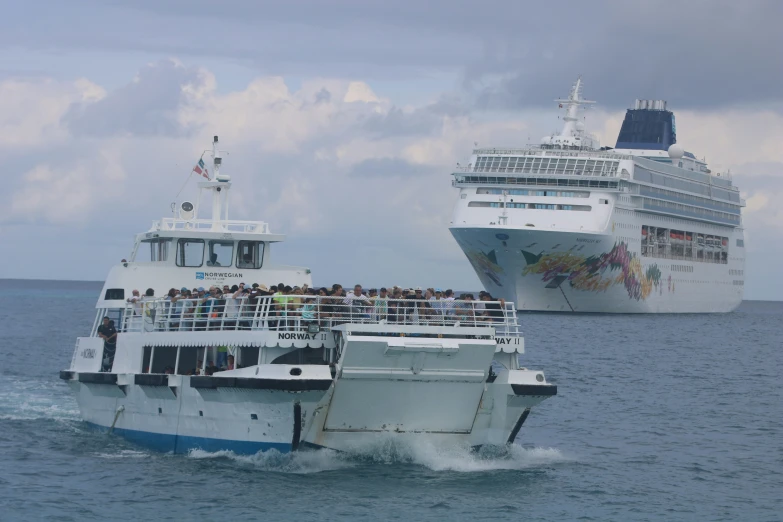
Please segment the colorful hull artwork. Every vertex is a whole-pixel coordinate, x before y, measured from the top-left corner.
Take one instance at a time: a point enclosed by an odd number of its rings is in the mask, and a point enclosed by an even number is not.
[[[630,298],[638,301],[646,299],[655,289],[662,293],[661,272],[656,263],[644,270],[637,254],[629,252],[625,242],[615,243],[610,252],[587,257],[569,252],[560,252],[536,254],[521,250],[527,264],[521,275],[542,274],[542,280],[548,283],[547,287],[557,287],[567,280],[573,289],[585,291],[604,292],[614,285],[623,284]],[[669,291],[674,291],[673,283],[669,280]],[[620,270],[616,276],[611,273]]]
[[[503,268],[498,265],[496,255],[494,249],[487,254],[479,250],[470,248],[465,245],[460,244],[467,257],[477,274],[481,274],[485,275],[495,283],[499,287],[503,286],[499,278],[504,272]]]

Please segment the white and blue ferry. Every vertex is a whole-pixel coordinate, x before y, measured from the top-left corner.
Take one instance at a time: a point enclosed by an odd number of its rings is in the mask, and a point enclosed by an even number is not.
[[[556,394],[556,386],[547,383],[542,372],[519,367],[524,345],[513,303],[458,301],[433,310],[411,300],[354,302],[320,296],[223,296],[219,299],[164,297],[170,289],[259,283],[261,288],[282,282],[293,287],[312,284],[308,268],[273,264],[271,246],[285,237],[271,233],[266,222],[228,220],[230,177],[220,172],[222,160],[216,136],[213,145],[212,178],[201,182],[199,201],[176,204],[178,215],[155,222],[148,232],[137,235],[129,258],[111,269],[98,299],[91,334],[77,339],[71,365],[59,374],[75,394],[83,419],[92,425],[162,451],[181,453],[196,449],[250,453],[273,449],[283,452],[309,447],[349,450],[387,436],[422,434],[442,444],[499,445],[513,442],[533,406]],[[100,334],[115,329],[116,335],[108,345]],[[200,216],[211,199],[211,218]],[[135,299],[133,289],[154,294]],[[490,307],[495,311],[490,318],[482,313]]]

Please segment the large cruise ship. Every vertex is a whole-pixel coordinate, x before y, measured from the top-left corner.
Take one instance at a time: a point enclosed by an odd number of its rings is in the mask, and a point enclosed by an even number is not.
[[[704,162],[677,144],[675,117],[663,100],[636,100],[633,110],[628,108],[615,147],[600,147],[597,139],[586,132],[579,110],[594,101],[582,99],[582,81],[579,77],[567,99],[555,100],[565,112],[562,133],[544,137],[539,145],[520,148],[475,148],[467,166],[457,166],[452,184],[460,190],[449,229],[471,263],[487,292],[517,303],[519,310],[576,312],[639,313],[729,312],[737,307],[743,298],[745,253],[741,209],[745,204],[728,173],[713,173]]]

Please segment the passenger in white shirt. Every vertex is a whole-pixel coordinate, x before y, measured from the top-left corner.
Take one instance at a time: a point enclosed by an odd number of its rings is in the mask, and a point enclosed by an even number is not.
[[[224,297],[226,302],[225,307],[225,317],[231,319],[236,319],[239,311],[239,303],[238,299],[242,293],[237,285],[234,285],[227,290],[229,291],[224,291]]]
[[[135,288],[132,292],[132,297],[128,298],[126,302],[134,305],[134,315],[141,315],[140,292]]]
[[[447,289],[444,295],[446,296],[442,300],[441,307],[445,314],[450,315],[454,315],[455,300],[453,296],[453,292],[451,289]]]
[[[352,313],[365,314],[365,306],[370,306],[372,303],[369,298],[362,293],[362,286],[357,284],[352,292],[348,292],[342,304],[349,306],[350,310],[345,310],[344,313]]]

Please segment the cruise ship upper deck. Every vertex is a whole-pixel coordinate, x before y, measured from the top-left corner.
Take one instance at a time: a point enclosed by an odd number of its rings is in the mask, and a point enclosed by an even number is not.
[[[734,227],[741,226],[741,209],[745,204],[729,173],[713,173],[705,162],[677,144],[673,114],[666,109],[666,102],[659,100],[637,100],[633,109],[629,109],[617,142],[617,148],[600,147],[597,138],[588,134],[578,116],[579,106],[595,103],[581,99],[581,78],[575,85],[568,100],[557,100],[566,110],[564,127],[560,135],[544,136],[540,145],[515,148],[475,148],[467,165],[458,165],[454,172],[453,186],[461,189],[457,208],[466,207],[452,222],[466,224],[473,220],[465,217],[477,216],[479,223],[509,224],[508,215],[487,217],[498,212],[493,211],[483,216],[478,208],[520,209],[538,211],[592,211],[596,208],[583,202],[578,204],[569,198],[578,197],[587,198],[600,193],[597,203],[613,205],[621,201],[640,211],[679,217]],[[525,218],[525,222],[537,225],[534,220]],[[627,194],[631,200],[620,197]],[[524,202],[518,196],[527,196]]]

